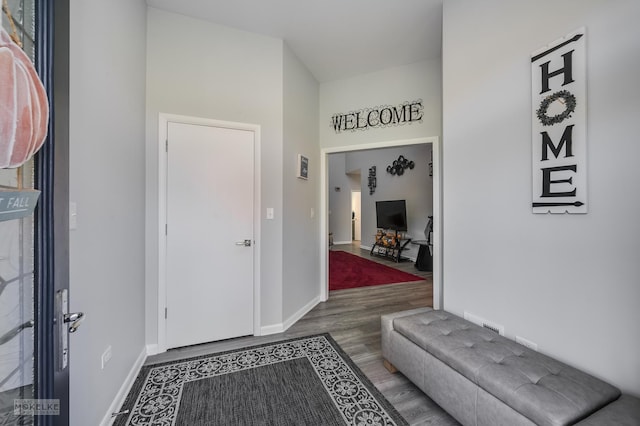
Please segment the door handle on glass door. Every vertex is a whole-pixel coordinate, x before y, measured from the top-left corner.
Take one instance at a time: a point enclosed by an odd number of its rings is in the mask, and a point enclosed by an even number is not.
[[[64,314],[63,321],[65,323],[71,323],[71,324],[68,329],[69,333],[74,333],[78,328],[81,324],[85,317],[83,312],[75,312],[77,313]]]

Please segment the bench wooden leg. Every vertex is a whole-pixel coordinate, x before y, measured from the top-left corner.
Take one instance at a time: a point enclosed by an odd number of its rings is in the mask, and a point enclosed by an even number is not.
[[[394,374],[398,372],[399,371],[395,366],[385,359],[383,359],[383,363],[384,367],[391,373]]]

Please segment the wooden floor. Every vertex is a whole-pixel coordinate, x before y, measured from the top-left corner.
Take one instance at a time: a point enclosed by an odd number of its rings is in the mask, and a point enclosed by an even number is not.
[[[295,324],[283,333],[266,336],[250,336],[171,350],[147,359],[146,364],[152,364],[240,348],[256,344],[267,343],[312,334],[327,332],[333,337],[364,373],[411,425],[457,425],[458,423],[443,411],[400,373],[392,374],[385,369],[382,362],[380,338],[380,318],[382,314],[432,305],[432,288],[431,273],[418,271],[412,262],[396,262],[376,257],[371,258],[368,251],[362,250],[356,245],[332,246],[331,250],[344,250],[425,278],[424,281],[376,286],[335,291],[330,292],[329,300],[319,304]]]

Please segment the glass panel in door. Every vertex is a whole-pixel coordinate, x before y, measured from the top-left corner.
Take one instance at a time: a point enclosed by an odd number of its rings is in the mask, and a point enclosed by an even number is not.
[[[14,413],[15,400],[34,399],[34,336],[33,332],[34,320],[34,221],[33,215],[26,218],[0,221],[0,425],[30,425],[34,423],[34,416],[24,416]],[[6,12],[2,13],[1,26],[9,33],[15,32],[21,40],[25,52],[33,61],[34,55],[34,0],[2,0],[12,15],[14,26],[10,24]],[[0,169],[0,195],[3,190],[32,189],[34,184],[34,171],[33,160],[17,169]]]

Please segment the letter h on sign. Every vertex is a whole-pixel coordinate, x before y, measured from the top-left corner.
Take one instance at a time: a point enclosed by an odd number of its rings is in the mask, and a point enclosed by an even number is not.
[[[532,53],[532,166],[533,182],[532,203],[533,213],[587,213],[586,126],[586,90],[585,29],[583,28]]]

